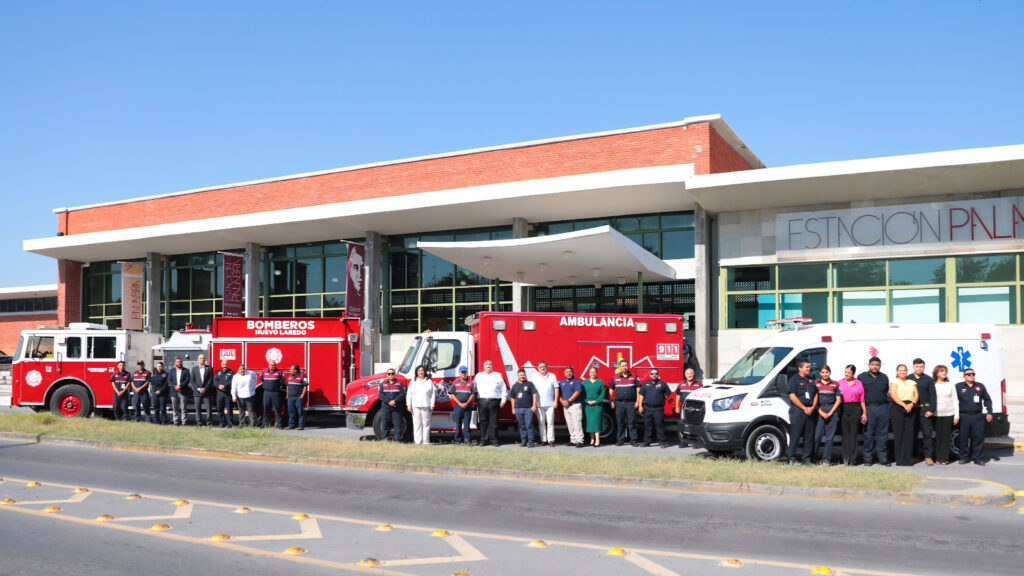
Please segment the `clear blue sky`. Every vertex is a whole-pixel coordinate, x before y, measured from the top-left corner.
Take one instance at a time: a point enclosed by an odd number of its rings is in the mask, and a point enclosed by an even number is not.
[[[1014,1],[792,2],[422,2],[69,2],[0,0],[0,186],[4,215],[0,238],[0,287],[56,282],[56,261],[22,252],[21,240],[56,234],[57,220],[51,209],[411,156],[679,120],[687,116],[720,113],[768,166],[1024,143],[1024,34],[1024,3]]]

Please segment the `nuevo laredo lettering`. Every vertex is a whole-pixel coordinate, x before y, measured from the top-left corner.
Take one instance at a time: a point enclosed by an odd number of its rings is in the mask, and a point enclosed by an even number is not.
[[[986,199],[970,201],[891,206],[776,215],[776,232],[779,251],[827,250],[843,248],[940,244],[967,244],[1024,238],[1024,197]]]
[[[560,326],[587,327],[635,327],[634,319],[627,317],[599,317],[577,316],[562,316],[560,322]]]

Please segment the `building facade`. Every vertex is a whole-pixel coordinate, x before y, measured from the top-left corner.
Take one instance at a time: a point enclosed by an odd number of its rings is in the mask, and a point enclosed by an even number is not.
[[[22,330],[36,328],[40,325],[57,325],[57,285],[41,285],[20,287],[0,288],[0,357],[13,355]]]
[[[767,319],[807,315],[820,322],[990,322],[1006,326],[1010,347],[1019,342],[1024,288],[1024,145],[767,169],[718,115],[667,124],[539,141],[311,173],[58,210],[58,236],[25,241],[25,249],[58,260],[58,322],[85,321],[120,325],[120,261],[145,262],[147,328],[167,334],[188,324],[206,326],[222,311],[223,251],[246,255],[246,315],[338,317],[344,313],[347,258],[350,242],[365,244],[367,286],[364,341],[370,341],[374,363],[392,362],[415,332],[464,328],[465,317],[480,310],[679,313],[688,317],[688,333],[706,375],[715,375],[764,334]]]

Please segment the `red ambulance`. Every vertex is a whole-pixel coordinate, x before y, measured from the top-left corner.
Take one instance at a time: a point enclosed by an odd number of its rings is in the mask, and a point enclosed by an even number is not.
[[[309,383],[308,410],[319,411],[338,411],[342,408],[344,386],[357,376],[359,368],[359,320],[354,318],[234,318],[218,317],[214,319],[211,343],[211,365],[219,369],[222,361],[227,359],[230,369],[237,371],[239,364],[245,363],[247,370],[259,373],[273,360],[282,371],[286,372],[296,363],[306,375]]]
[[[34,330],[24,330],[20,336],[12,363],[12,406],[28,406],[37,411],[49,410],[54,413],[69,417],[85,417],[97,409],[108,409],[112,407],[113,391],[109,381],[118,361],[124,361],[126,371],[135,371],[137,361],[143,360],[151,371],[152,347],[163,341],[161,335],[137,331],[108,329],[105,325],[87,323],[72,323],[66,328],[44,326]]]
[[[508,382],[515,382],[517,371],[523,368],[531,378],[539,361],[545,361],[553,374],[562,380],[566,367],[573,367],[577,377],[584,378],[589,366],[597,366],[600,379],[608,382],[614,377],[618,361],[626,359],[632,372],[642,381],[648,379],[651,368],[658,368],[661,377],[674,391],[683,378],[683,316],[646,314],[597,314],[514,312],[481,312],[466,319],[469,332],[427,332],[416,336],[396,370],[403,381],[411,380],[418,365],[427,366],[435,383],[437,404],[432,419],[432,430],[442,432],[455,430],[451,416],[452,404],[444,384],[455,380],[459,365],[466,365],[472,375],[481,370],[485,361],[490,360]],[[352,381],[347,387],[345,411],[349,428],[361,428],[370,424],[379,439],[382,434],[378,389],[386,374],[378,374]],[[614,418],[606,404],[602,436],[607,437],[614,433]],[[513,424],[515,420],[509,403],[501,412],[501,424]],[[666,417],[676,420],[674,394],[666,403]],[[564,426],[561,408],[556,406],[556,421]]]

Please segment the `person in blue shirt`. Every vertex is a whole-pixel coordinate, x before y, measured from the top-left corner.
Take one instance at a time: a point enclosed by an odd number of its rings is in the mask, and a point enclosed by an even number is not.
[[[520,369],[517,374],[517,381],[512,387],[509,393],[512,400],[516,418],[519,426],[521,446],[537,447],[533,425],[533,418],[536,413],[538,404],[538,394],[533,383],[527,380],[525,371]]]
[[[584,448],[583,409],[584,392],[582,381],[574,376],[574,371],[573,367],[567,367],[564,372],[565,378],[558,383],[559,402],[562,406],[563,412],[570,437],[570,443],[578,448]]]

